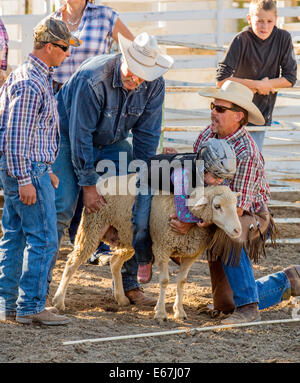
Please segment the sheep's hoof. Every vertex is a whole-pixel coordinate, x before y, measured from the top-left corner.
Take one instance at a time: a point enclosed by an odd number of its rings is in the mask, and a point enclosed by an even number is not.
[[[52,301],[52,302],[54,306],[55,307],[61,311],[64,311],[65,310],[65,306],[64,301],[59,298],[55,296]]]
[[[130,300],[124,295],[123,297],[119,297],[118,299],[116,298],[117,301],[119,306],[129,306],[130,304]]]
[[[185,312],[184,311],[182,312],[177,311],[176,313],[175,311],[174,317],[175,319],[182,320],[186,320],[187,318],[187,316]]]
[[[157,312],[154,317],[156,321],[157,320],[160,323],[165,322],[167,321],[167,317],[166,313],[161,313]]]
[[[160,326],[167,322],[167,318],[161,319],[156,318],[155,320],[158,325]]]

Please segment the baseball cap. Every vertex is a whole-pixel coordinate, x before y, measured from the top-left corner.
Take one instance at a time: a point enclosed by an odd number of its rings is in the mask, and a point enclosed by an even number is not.
[[[77,47],[81,45],[81,40],[80,40],[70,33],[65,22],[62,20],[57,19],[53,17],[47,17],[40,22],[34,29],[34,40],[42,42],[55,42],[59,40],[63,41],[67,44],[72,46]]]

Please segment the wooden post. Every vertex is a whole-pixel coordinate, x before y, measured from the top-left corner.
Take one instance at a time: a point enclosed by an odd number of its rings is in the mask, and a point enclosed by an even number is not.
[[[283,28],[283,26],[285,19],[283,16],[277,18],[277,25],[279,28]],[[285,1],[277,1],[277,8],[284,8],[285,6]]]
[[[224,44],[224,14],[223,9],[224,11],[223,4],[223,0],[217,0],[216,3],[216,8],[217,6],[216,13],[216,34],[217,34],[216,38],[216,42],[218,47],[222,47]],[[218,63],[223,57],[223,52],[217,51],[216,58],[216,67]]]
[[[25,14],[31,14],[32,12],[32,4],[31,0],[25,0]]]

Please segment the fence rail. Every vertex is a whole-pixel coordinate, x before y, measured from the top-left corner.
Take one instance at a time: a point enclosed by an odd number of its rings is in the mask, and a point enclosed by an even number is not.
[[[223,8],[223,0],[217,0],[217,9],[212,9],[169,11],[145,12],[121,12],[120,16],[123,21],[127,23],[147,23],[177,21],[208,20],[216,21],[216,32],[214,33],[171,35],[156,35],[161,44],[182,46],[207,50],[209,52],[215,51],[215,54],[183,57],[177,56],[174,69],[184,68],[189,69],[209,67],[211,68],[215,67],[222,56],[225,49],[224,45],[230,42],[236,33],[224,32],[224,20],[232,19],[230,20],[245,19],[248,11],[247,9],[233,8]],[[25,59],[32,48],[32,28],[44,17],[50,13],[50,1],[44,1],[47,5],[46,9],[48,13],[37,15],[3,15],[2,18],[5,24],[16,24],[21,25],[21,40],[12,40],[8,43],[11,49],[20,49],[22,52],[22,61]],[[278,8],[278,17],[295,17],[300,16],[300,7],[286,7],[284,8]],[[299,30],[294,30],[290,32],[294,40],[300,39],[300,22],[299,25]],[[297,59],[300,63],[300,58]]]

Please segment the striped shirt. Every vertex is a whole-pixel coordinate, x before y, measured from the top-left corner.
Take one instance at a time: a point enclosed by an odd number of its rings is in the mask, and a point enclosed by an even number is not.
[[[61,83],[65,83],[84,61],[88,58],[97,55],[110,53],[110,42],[115,23],[118,18],[118,14],[109,7],[95,5],[87,1],[87,4],[84,10],[80,24],[77,30],[71,33],[81,40],[82,44],[78,47],[74,47],[70,46],[70,50],[71,56],[66,58],[60,66],[54,69],[54,81]],[[65,6],[64,6],[51,15],[62,20],[62,13]]]
[[[0,68],[1,70],[5,70],[7,69],[7,65],[8,47],[8,36],[7,32],[3,23],[0,18],[0,51],[2,51],[2,59],[0,62]]]
[[[0,90],[0,152],[6,156],[7,162],[8,174],[13,177],[17,177],[19,185],[22,186],[31,183],[31,162],[36,161],[52,164],[57,156],[59,142],[58,117],[56,102],[53,94],[52,81],[52,70],[43,62],[30,53],[27,61],[10,74],[6,82]]]
[[[237,206],[247,211],[253,212],[257,212],[265,206],[270,197],[270,190],[264,174],[264,160],[257,146],[244,126],[235,133],[226,137],[226,141],[231,144],[236,153],[237,163],[237,171],[230,185],[231,190],[237,192],[241,192],[242,196],[238,197],[238,202]],[[212,131],[209,125],[203,132],[201,132],[194,144],[194,152],[198,151],[200,145],[212,138],[216,138],[216,134],[212,132]]]

